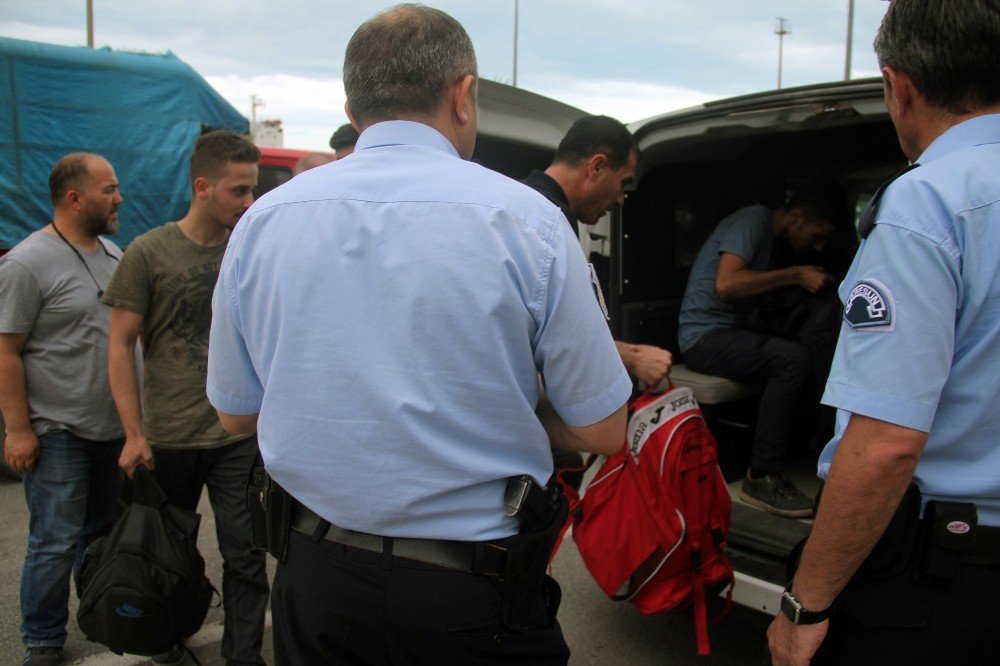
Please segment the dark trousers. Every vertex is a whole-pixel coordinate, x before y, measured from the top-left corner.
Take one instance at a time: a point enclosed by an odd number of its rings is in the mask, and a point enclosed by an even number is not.
[[[223,585],[224,629],[221,652],[229,664],[245,664],[262,665],[261,651],[265,616],[269,594],[266,570],[266,553],[250,548],[250,517],[246,505],[246,489],[252,464],[258,452],[256,437],[210,449],[182,450],[155,449],[155,477],[170,502],[185,509],[196,510],[203,487],[207,487],[216,522],[217,539],[223,559]]]
[[[1000,597],[1000,567],[961,565],[954,585],[914,582],[914,565],[912,561],[902,572],[887,579],[853,579],[835,604],[828,635],[811,664],[817,665],[884,666],[985,666],[1000,663],[1000,615],[997,611],[997,601]]]
[[[812,387],[813,361],[806,349],[798,343],[781,338],[763,335],[747,330],[725,330],[705,334],[684,356],[687,366],[694,371],[723,377],[737,381],[763,385],[751,458],[753,470],[766,473],[780,472],[786,467],[789,448],[789,435],[794,414],[803,391]]]
[[[286,562],[278,564],[272,597],[275,661],[278,666],[306,666],[316,664],[537,664],[566,665],[570,653],[554,616],[550,621],[540,603],[536,628],[517,634],[506,629],[500,622],[500,592],[491,579],[350,547],[304,535],[292,529]]]

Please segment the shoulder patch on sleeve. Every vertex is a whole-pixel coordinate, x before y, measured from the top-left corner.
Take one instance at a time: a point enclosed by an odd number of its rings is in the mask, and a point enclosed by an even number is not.
[[[610,323],[611,319],[609,312],[597,273],[593,263],[588,263],[588,265],[592,287],[595,293],[595,296],[606,320]]]
[[[882,283],[873,279],[866,279],[857,282],[852,289],[846,303],[844,311],[844,322],[853,329],[863,329],[885,331],[893,331],[895,322],[894,303],[890,290]]]

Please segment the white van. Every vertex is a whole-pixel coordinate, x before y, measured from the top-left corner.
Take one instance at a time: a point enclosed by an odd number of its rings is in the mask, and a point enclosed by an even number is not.
[[[753,202],[780,206],[788,192],[817,177],[835,179],[844,187],[856,219],[880,183],[907,164],[884,104],[881,79],[867,79],[794,88],[727,99],[631,123],[641,153],[634,185],[625,203],[592,228],[581,225],[581,242],[587,255],[605,268],[614,338],[627,341],[654,344],[672,350],[678,365],[684,363],[677,346],[677,319],[690,267],[701,245],[724,216]],[[808,534],[811,522],[774,516],[738,501],[739,484],[748,464],[757,388],[688,373],[681,367],[671,377],[692,387],[720,444],[720,461],[734,500],[728,552],[737,572],[734,601],[774,616],[785,581],[785,560],[792,547]],[[565,130],[585,112],[524,91],[483,80],[480,92],[480,136],[476,154],[482,163],[520,180],[533,168],[545,168]],[[814,472],[817,452],[803,449],[792,475],[800,487],[814,495],[820,488]],[[849,256],[858,238],[841,238],[841,252]]]

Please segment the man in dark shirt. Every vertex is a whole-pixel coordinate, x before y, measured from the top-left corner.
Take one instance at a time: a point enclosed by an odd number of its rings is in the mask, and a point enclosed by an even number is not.
[[[577,120],[560,143],[550,166],[543,172],[535,169],[522,182],[540,193],[559,207],[575,232],[578,221],[586,225],[596,224],[613,206],[624,202],[624,189],[634,178],[638,157],[638,149],[633,136],[621,122],[606,116],[590,116]],[[651,387],[658,385],[669,373],[673,357],[669,351],[653,346],[628,343],[616,340],[615,344],[630,375]]]

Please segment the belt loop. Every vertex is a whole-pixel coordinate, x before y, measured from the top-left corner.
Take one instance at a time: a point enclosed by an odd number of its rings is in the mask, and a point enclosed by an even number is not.
[[[391,571],[393,567],[393,537],[383,537],[383,547],[382,552],[383,556],[382,561],[382,569],[386,571]]]
[[[319,518],[316,526],[311,536],[312,543],[317,543],[322,541],[330,527],[330,522],[322,518]]]

